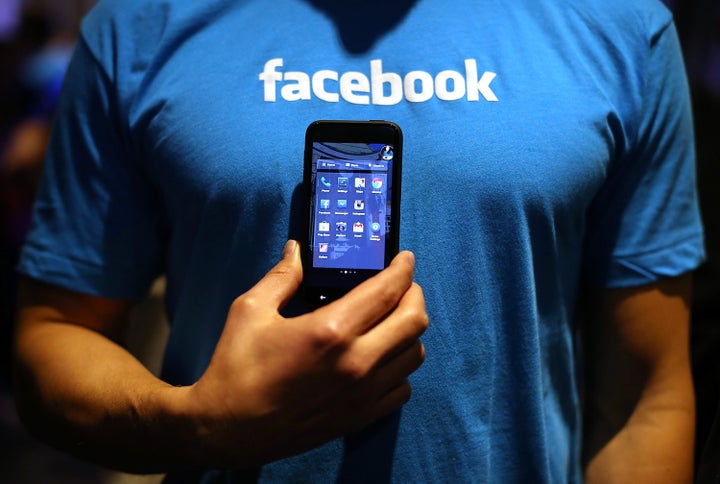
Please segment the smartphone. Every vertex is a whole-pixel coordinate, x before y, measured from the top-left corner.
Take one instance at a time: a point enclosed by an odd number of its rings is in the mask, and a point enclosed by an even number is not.
[[[306,302],[312,305],[323,305],[338,298],[363,281],[385,268],[398,252],[402,156],[402,131],[396,124],[388,121],[336,121],[324,120],[311,123],[306,130],[304,154],[304,221],[302,246],[303,280],[301,295]]]

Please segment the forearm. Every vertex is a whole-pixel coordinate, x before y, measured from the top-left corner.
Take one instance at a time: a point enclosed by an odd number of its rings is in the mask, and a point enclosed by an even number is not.
[[[644,393],[630,416],[618,430],[611,415],[603,417],[596,411],[593,426],[586,429],[590,442],[597,444],[586,466],[586,480],[589,484],[596,483],[631,482],[677,483],[692,482],[695,415],[692,385],[688,371],[687,377],[679,379],[675,388],[666,388]]]
[[[695,406],[689,354],[689,301],[692,283],[688,275],[637,288],[617,289],[593,294],[585,303],[588,311],[585,323],[585,403],[584,454],[587,482],[636,482],[679,483],[692,481],[695,414]]]
[[[78,456],[106,466],[133,472],[161,472],[172,468],[199,466],[198,454],[191,451],[188,441],[192,439],[192,430],[177,404],[183,401],[182,394],[187,388],[174,388],[155,377],[124,349],[99,333],[77,325],[52,321],[20,326],[16,342],[15,393],[21,418],[28,428],[41,439]]]
[[[205,373],[190,387],[173,387],[157,379],[110,337],[117,334],[128,305],[118,300],[90,296],[26,281],[21,287],[19,324],[16,339],[16,375],[18,404],[26,424],[50,443],[104,465],[137,472],[156,472],[176,469],[247,468],[302,452],[359,429],[398,408],[410,398],[408,378],[424,361],[424,348],[418,338],[429,325],[421,288],[412,282],[414,259],[411,253],[400,253],[388,268],[327,306],[289,320],[278,312],[297,290],[302,276],[298,244],[289,242],[282,259],[261,281],[231,304],[225,325]]]

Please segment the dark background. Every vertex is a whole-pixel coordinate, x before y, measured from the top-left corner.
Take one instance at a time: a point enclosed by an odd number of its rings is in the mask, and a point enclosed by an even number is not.
[[[17,419],[12,401],[9,363],[15,289],[14,267],[19,247],[27,230],[30,208],[41,167],[44,148],[64,70],[75,39],[80,18],[96,0],[0,0],[0,482],[89,483],[115,484],[119,483],[158,482],[160,476],[138,477],[115,473],[83,463],[36,442],[24,432]],[[706,227],[708,259],[696,273],[691,349],[698,401],[697,456],[697,482],[720,484],[720,219],[718,213],[720,209],[720,0],[665,0],[666,4],[673,10],[685,57],[693,101],[698,159],[697,165],[701,204]]]

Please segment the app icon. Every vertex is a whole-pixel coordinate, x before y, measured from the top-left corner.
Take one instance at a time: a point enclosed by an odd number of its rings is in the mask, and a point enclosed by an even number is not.
[[[358,221],[353,224],[353,232],[356,233],[362,233],[364,229],[364,227],[363,223]]]
[[[380,226],[379,222],[372,222],[371,227],[372,232],[377,233],[380,231]]]
[[[339,177],[338,180],[338,188],[341,189],[347,189],[349,180],[348,177]]]
[[[337,208],[340,209],[347,209],[348,204],[347,199],[338,199],[337,202]]]
[[[342,222],[336,222],[336,228],[337,232],[343,232],[343,233],[347,231],[347,224],[348,223],[340,221]]]
[[[367,180],[363,177],[356,177],[355,180],[355,188],[365,188],[365,180]]]
[[[329,222],[325,221],[321,221],[320,223],[319,221],[318,230],[321,232],[329,232],[330,228],[330,226]]]
[[[321,199],[320,202],[320,209],[323,210],[328,210],[330,205],[330,200],[328,199]]]
[[[362,200],[355,200],[353,206],[354,210],[361,211],[359,210],[364,210],[364,201]]]
[[[319,252],[322,253],[326,253],[328,252],[329,244],[327,243],[319,243]]]
[[[330,181],[328,181],[324,176],[320,178],[320,181],[322,185],[329,188],[331,185]]]
[[[377,177],[372,179],[372,188],[375,190],[380,190],[378,189],[382,188],[383,182],[382,178]]]
[[[387,145],[382,148],[381,153],[381,159],[385,161],[389,161],[393,159],[394,154],[393,151],[393,147],[389,145]]]

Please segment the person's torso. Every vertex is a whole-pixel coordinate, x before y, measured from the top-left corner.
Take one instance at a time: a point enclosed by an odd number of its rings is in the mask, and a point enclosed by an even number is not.
[[[168,295],[173,327],[166,360],[166,377],[178,384],[193,382],[204,370],[232,299],[253,285],[276,261],[288,236],[296,236],[300,216],[303,140],[306,125],[317,119],[388,119],[401,125],[405,138],[401,211],[401,248],[416,252],[416,281],[423,286],[432,323],[424,338],[428,360],[411,379],[415,394],[400,416],[375,432],[347,442],[337,441],[312,452],[264,467],[260,477],[294,482],[339,480],[452,481],[571,481],[579,479],[579,413],[574,378],[571,319],[580,270],[587,209],[614,159],[626,142],[641,83],[635,67],[641,53],[629,50],[617,33],[632,26],[622,14],[616,23],[599,2],[443,2],[439,0],[394,3],[397,13],[381,2],[356,2],[357,12],[334,12],[333,2],[286,0],[275,2],[155,2],[121,15],[138,21],[119,23],[112,54],[104,41],[87,42],[111,72],[128,73],[116,79],[120,104],[146,177],[161,193],[168,229]],[[626,35],[628,45],[643,33]]]

